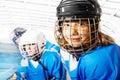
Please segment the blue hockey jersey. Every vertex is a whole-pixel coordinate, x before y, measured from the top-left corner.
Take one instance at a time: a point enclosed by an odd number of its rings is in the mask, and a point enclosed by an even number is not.
[[[84,55],[80,57],[78,65],[78,78],[79,76],[78,80],[120,80],[120,47],[118,45],[114,44],[107,46],[99,46],[97,49],[93,50],[92,50],[88,52]]]
[[[43,64],[40,64],[39,63],[37,67],[34,67],[31,61],[26,59],[21,61],[23,62],[21,63],[25,64],[23,63],[28,62],[24,65],[22,65],[20,66],[18,71],[17,74],[17,80],[25,79],[30,80],[55,80],[53,79],[62,80],[66,80],[66,70],[61,60],[61,58],[57,53],[61,52],[60,51],[60,50],[59,46],[55,46],[57,45],[51,43],[47,41],[45,49],[45,51],[41,57],[39,61]],[[43,66],[46,68],[42,68],[44,67],[41,65],[45,65]],[[51,49],[52,48],[54,49]]]

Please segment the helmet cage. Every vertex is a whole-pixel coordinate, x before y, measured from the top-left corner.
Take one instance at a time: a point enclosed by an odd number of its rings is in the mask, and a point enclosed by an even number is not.
[[[26,51],[26,46],[28,46],[28,45],[30,46],[30,45],[36,45],[37,46],[37,48],[36,48],[37,50],[36,50],[37,52],[33,54],[36,54],[39,53],[38,46],[37,43],[25,44],[19,46],[19,49],[20,49],[21,53],[25,53],[25,54],[22,54],[22,56],[26,54],[26,57],[28,57],[33,55],[28,55],[28,52]],[[27,54],[26,54],[27,53]]]
[[[18,47],[22,50],[20,51],[26,52],[26,46],[29,45],[36,45],[37,47],[37,52],[35,53],[39,53],[38,47],[37,43],[30,43],[32,44],[27,44],[21,45]]]
[[[78,54],[82,54],[96,47],[97,46],[98,32],[99,32],[98,23],[99,19],[91,18],[65,18],[67,19],[59,20],[56,22],[55,33],[54,32],[56,40],[59,45],[60,45],[62,49],[66,51],[71,53],[72,54],[77,53]],[[88,24],[87,24],[89,28],[89,34],[88,32],[89,38],[90,39],[84,42],[80,41],[80,44],[82,44],[78,47],[77,48],[73,47],[71,46],[73,45],[68,44],[68,43],[65,39],[63,33],[63,22],[66,22],[79,21],[79,25],[80,24],[78,27],[81,27],[81,20],[82,22],[83,20],[87,20],[88,22]],[[72,44],[72,41],[71,42]]]
[[[45,45],[44,45],[40,47],[41,49],[39,51],[39,47],[37,43],[30,43],[32,44],[28,44],[20,45],[19,48],[21,52],[21,54],[23,57],[24,58],[28,57],[26,58],[31,59],[36,61],[41,57],[42,53],[43,50]],[[26,45],[36,45],[38,47],[36,48],[37,50],[36,49],[37,52],[31,55],[28,55],[28,51],[27,53],[25,46],[26,48]]]

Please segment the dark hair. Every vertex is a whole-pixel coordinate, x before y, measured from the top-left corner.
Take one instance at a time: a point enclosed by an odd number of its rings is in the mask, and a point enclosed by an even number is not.
[[[104,46],[103,45],[105,46],[108,45],[115,43],[114,37],[113,39],[112,37],[101,32],[99,32],[98,45]]]

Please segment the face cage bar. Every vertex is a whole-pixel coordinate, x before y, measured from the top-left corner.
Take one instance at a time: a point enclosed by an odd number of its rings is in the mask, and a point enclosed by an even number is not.
[[[55,30],[54,34],[57,42],[61,47],[64,51],[66,51],[72,54],[84,54],[84,53],[97,47],[98,39],[99,25],[98,26],[99,19],[97,20],[93,18],[77,18],[73,19],[69,19],[59,20],[56,22]],[[77,27],[81,27],[81,21],[83,20],[87,20],[88,21],[89,33],[90,40],[87,42],[83,44],[83,43],[84,42],[80,41],[81,44],[79,48],[78,46],[77,48],[71,46],[71,45],[65,43],[67,42],[64,37],[63,34],[62,30],[63,28],[63,22],[67,22],[65,21],[70,22],[75,21],[79,21],[80,26]],[[72,44],[72,41],[71,42]]]
[[[27,53],[26,48],[25,50],[26,45],[36,45],[37,47],[37,52],[34,54],[29,56],[28,54],[26,55],[29,59],[33,59],[35,55],[36,56],[39,56],[40,53],[39,52],[38,44],[37,43],[33,43],[31,44],[21,45],[19,46],[21,53],[26,53]],[[23,55],[24,55],[25,54],[23,54]]]

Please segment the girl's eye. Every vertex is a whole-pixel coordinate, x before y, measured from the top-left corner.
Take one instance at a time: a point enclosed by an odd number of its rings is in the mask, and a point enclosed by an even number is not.
[[[23,45],[24,48],[26,45]]]
[[[70,26],[68,23],[66,26]]]
[[[35,43],[30,44],[33,45],[35,45]]]
[[[64,26],[71,26],[68,24],[64,24]]]

